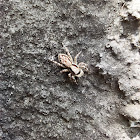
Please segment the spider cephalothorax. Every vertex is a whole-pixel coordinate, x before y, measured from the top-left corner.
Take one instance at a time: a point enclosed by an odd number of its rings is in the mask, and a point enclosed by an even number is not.
[[[74,61],[70,54],[69,50],[65,47],[66,48],[64,48],[67,54],[61,54],[63,53],[58,54],[58,58],[59,62],[53,61],[53,60],[51,61],[59,66],[65,68],[59,72],[61,73],[65,72],[69,72],[68,77],[69,75],[69,78],[75,82],[76,83],[77,83],[76,78],[76,77],[80,77],[84,75],[84,71],[88,71],[88,69],[87,64],[86,64],[82,62],[78,64],[77,63],[77,59],[81,52],[80,52],[74,57]]]

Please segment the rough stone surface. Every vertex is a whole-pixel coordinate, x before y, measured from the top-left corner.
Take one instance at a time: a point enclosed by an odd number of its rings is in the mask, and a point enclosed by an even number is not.
[[[131,95],[130,99],[134,104],[138,104],[136,103],[140,104],[140,92],[135,93],[132,97]]]
[[[129,103],[133,104],[130,97],[140,91],[140,30],[139,8],[134,8],[137,1],[119,0],[70,0],[30,0],[26,1],[22,0],[0,0],[0,50],[1,64],[0,98],[0,139],[5,140],[129,140],[139,138],[139,128],[130,128],[129,123],[120,113],[120,108]],[[58,53],[62,52],[64,46],[68,47],[73,57],[78,51],[83,51],[78,60],[88,63],[89,67],[89,74],[86,74],[78,80],[78,85],[71,83],[68,78],[67,74],[59,74],[60,68],[52,64],[48,59],[52,59],[57,60]]]
[[[133,127],[140,127],[140,105],[136,105],[130,104],[128,105],[123,108],[122,109],[122,114],[129,119],[130,123],[130,126]]]

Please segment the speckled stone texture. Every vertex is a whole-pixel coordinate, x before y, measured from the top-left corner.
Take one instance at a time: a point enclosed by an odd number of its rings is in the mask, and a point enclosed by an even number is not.
[[[3,140],[133,140],[139,139],[140,135],[138,127],[131,128],[129,123],[131,114],[127,109],[127,116],[122,113],[129,105],[136,107],[135,105],[139,106],[139,102],[135,101],[135,94],[140,91],[140,26],[139,9],[136,5],[140,4],[138,0],[116,0],[40,0],[1,0],[0,3],[0,64],[1,68],[0,73],[0,139]],[[57,57],[58,53],[63,52],[63,47],[68,47],[73,57],[80,51],[83,51],[77,61],[87,63],[89,68],[89,73],[78,79],[78,85],[71,82],[66,74],[61,74],[58,72],[62,69],[50,62],[49,59],[53,59],[57,61]]]

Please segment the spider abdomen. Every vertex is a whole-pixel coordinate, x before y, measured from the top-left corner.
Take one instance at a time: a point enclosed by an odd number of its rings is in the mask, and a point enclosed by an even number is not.
[[[66,65],[64,66],[69,67],[73,64],[72,63],[70,59],[67,55],[63,54],[59,54],[58,58],[61,64]]]

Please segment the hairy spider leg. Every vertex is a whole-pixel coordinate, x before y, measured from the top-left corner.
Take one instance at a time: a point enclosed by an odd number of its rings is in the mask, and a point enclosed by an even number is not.
[[[74,61],[74,62],[77,66],[77,59],[81,53],[81,51],[75,56]]]
[[[60,71],[60,73],[69,72],[69,69],[64,69]]]
[[[66,68],[65,66],[55,61],[51,60],[50,61],[61,67]]]

